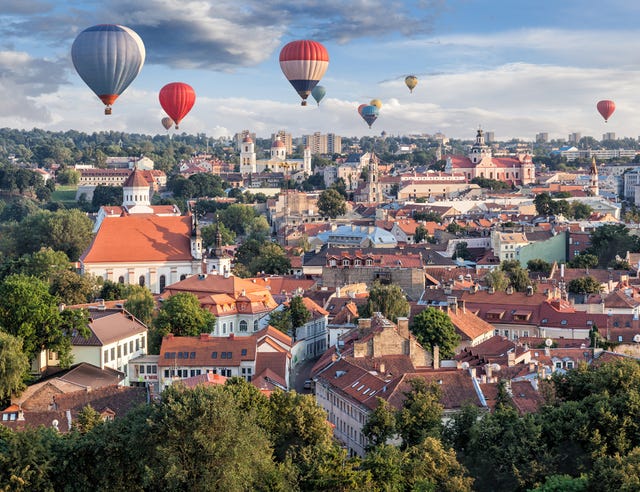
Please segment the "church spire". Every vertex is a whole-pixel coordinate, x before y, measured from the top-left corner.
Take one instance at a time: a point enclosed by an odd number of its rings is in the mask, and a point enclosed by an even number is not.
[[[589,191],[592,196],[599,196],[599,185],[597,165],[595,156],[594,156],[589,170],[590,180]]]

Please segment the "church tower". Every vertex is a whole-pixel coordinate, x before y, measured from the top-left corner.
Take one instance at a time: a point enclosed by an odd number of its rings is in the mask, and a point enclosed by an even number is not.
[[[222,248],[222,236],[219,227],[219,222],[216,222],[216,232],[214,248],[212,248],[208,256],[205,260],[206,266],[206,273],[216,274],[220,274],[226,277],[231,273],[231,257],[224,252]]]
[[[257,171],[255,145],[253,141],[249,135],[246,135],[243,139],[241,146],[240,157],[240,172],[243,174],[256,173]]]
[[[589,173],[590,178],[589,191],[592,196],[599,196],[599,186],[598,173],[596,161],[595,157],[593,157]]]
[[[491,158],[491,152],[490,147],[486,145],[484,135],[482,129],[478,129],[476,140],[468,156],[473,164],[477,164],[481,161],[486,157]]]
[[[369,162],[367,181],[367,201],[370,203],[378,203],[382,201],[382,194],[379,179],[379,168],[378,170],[379,159],[375,153],[371,152]]]
[[[123,185],[123,200],[122,204],[129,214],[144,213],[154,213],[150,205],[150,192],[151,186],[144,176],[143,172],[135,167]]]
[[[271,161],[284,161],[286,158],[286,147],[285,143],[281,140],[278,135],[274,141],[271,148]]]
[[[310,147],[306,146],[304,150],[303,157],[303,170],[305,174],[305,175],[310,176],[312,175],[312,158],[311,151]]]

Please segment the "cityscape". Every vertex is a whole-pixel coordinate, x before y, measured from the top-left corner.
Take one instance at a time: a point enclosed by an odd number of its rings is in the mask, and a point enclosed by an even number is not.
[[[617,4],[597,23],[596,4],[570,1],[552,11],[504,2],[398,2],[391,17],[386,2],[371,1],[368,15],[353,13],[354,2],[306,5],[156,1],[73,5],[45,0],[6,7],[0,85],[12,97],[0,112],[0,490],[388,491],[640,491],[640,141],[633,83],[639,75],[624,37],[635,34],[632,6]]]

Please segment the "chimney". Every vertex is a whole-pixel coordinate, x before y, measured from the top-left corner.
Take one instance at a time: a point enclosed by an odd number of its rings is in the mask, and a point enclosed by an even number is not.
[[[163,337],[167,340],[169,340],[173,339],[174,336],[173,333],[169,333]]]
[[[511,367],[515,365],[515,351],[509,351],[507,355],[508,361],[507,363],[508,367]]]
[[[371,328],[371,318],[362,318],[358,319],[358,328],[361,330]]]
[[[485,367],[485,371],[488,383],[491,380],[492,376],[492,369],[491,364],[486,364]]]
[[[380,362],[379,365],[379,370],[380,374],[384,374],[386,371],[385,372],[386,367],[384,362]]]
[[[210,337],[209,333],[200,333],[200,340],[205,340],[209,338]]]
[[[397,323],[398,332],[402,338],[407,339],[411,338],[410,337],[409,332],[409,319],[406,317],[401,317],[397,318]]]
[[[233,340],[235,339],[235,335],[234,333],[230,333],[228,337],[230,339],[228,340]]]
[[[440,363],[439,346],[434,344],[433,349],[433,368],[435,369],[439,369],[440,367]]]
[[[465,300],[459,300],[458,299],[457,304],[459,308],[462,312],[464,314],[466,314]]]

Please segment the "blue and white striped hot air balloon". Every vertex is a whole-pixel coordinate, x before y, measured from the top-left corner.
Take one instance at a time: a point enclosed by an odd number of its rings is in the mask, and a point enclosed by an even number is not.
[[[111,114],[111,106],[117,98],[132,82],[140,71],[144,63],[146,51],[140,36],[131,29],[124,26],[108,24],[102,24],[87,28],[78,35],[72,45],[71,54],[74,67],[83,80],[105,105],[105,114]]]

